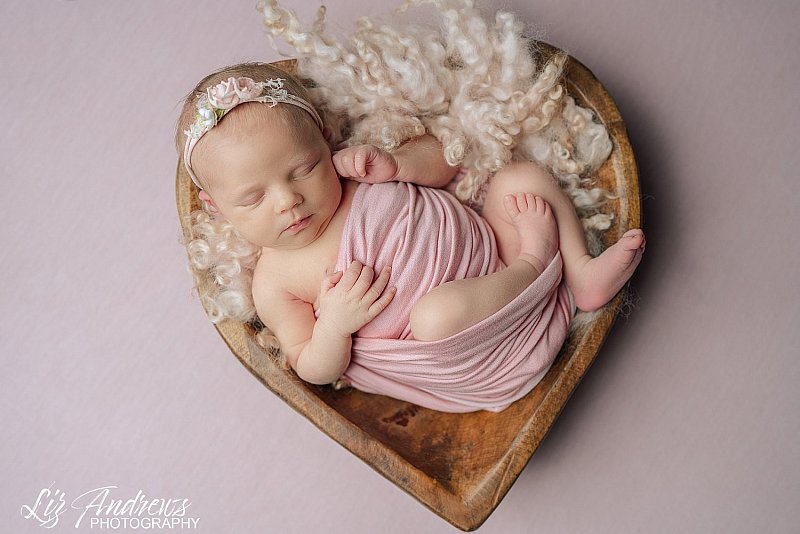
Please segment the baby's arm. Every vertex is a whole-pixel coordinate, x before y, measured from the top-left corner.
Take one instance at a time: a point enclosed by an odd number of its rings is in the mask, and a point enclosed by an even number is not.
[[[390,274],[388,266],[373,283],[373,270],[354,261],[344,273],[339,272],[327,277],[322,284],[320,294],[320,317],[316,319],[312,305],[300,299],[269,281],[262,280],[254,281],[253,290],[255,304],[260,318],[278,339],[286,359],[301,379],[314,384],[328,384],[339,378],[349,365],[352,343],[351,335],[383,311],[395,295],[394,287],[384,293]]]
[[[411,182],[420,185],[437,188],[444,187],[454,176],[458,169],[448,165],[444,158],[442,146],[434,136],[427,134],[408,141],[393,152],[388,152],[372,145],[361,145],[344,149],[334,154],[333,161],[339,176],[369,183],[379,183],[391,181]]]
[[[409,140],[392,153],[397,161],[398,170],[395,181],[410,182],[425,186],[437,188],[443,187],[452,180],[459,168],[448,165],[444,157],[442,146],[436,138],[429,134]]]

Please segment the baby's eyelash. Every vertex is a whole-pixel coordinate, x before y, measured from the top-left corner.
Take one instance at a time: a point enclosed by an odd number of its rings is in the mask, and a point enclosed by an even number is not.
[[[252,201],[246,201],[243,203],[239,205],[242,207],[250,207],[258,205],[263,199],[265,195],[262,195],[256,199]]]
[[[302,179],[306,177],[318,166],[321,160],[318,160],[318,161],[309,167],[305,168],[301,173],[296,176],[295,175],[295,179]]]

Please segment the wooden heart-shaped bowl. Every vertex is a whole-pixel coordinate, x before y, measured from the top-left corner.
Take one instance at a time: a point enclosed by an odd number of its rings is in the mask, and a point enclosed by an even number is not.
[[[462,530],[473,530],[481,525],[501,501],[544,438],[575,388],[596,356],[613,323],[626,289],[592,317],[586,326],[572,331],[548,373],[530,393],[500,413],[480,412],[461,414],[442,413],[383,396],[367,394],[353,389],[336,391],[329,386],[316,386],[301,381],[294,372],[282,369],[276,358],[256,345],[252,326],[231,321],[220,323],[216,328],[235,356],[263,384],[328,435],[443,518]],[[613,226],[602,235],[606,246],[613,243],[628,229],[640,227],[640,198],[637,169],[623,120],[616,106],[602,85],[586,67],[570,56],[565,70],[566,88],[579,105],[591,109],[608,130],[613,142],[613,152],[597,173],[598,185],[612,192],[618,198],[607,203],[605,211],[614,215]],[[196,189],[179,159],[176,186],[177,206],[185,232],[187,215],[199,207]],[[541,59],[546,60],[556,49],[539,42]],[[276,62],[281,69],[294,73],[295,61]]]

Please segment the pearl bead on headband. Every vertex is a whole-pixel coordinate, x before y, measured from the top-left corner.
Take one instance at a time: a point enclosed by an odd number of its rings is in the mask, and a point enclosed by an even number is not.
[[[228,79],[208,88],[199,98],[196,104],[196,111],[195,120],[188,130],[183,131],[187,136],[183,158],[185,167],[193,182],[198,188],[203,189],[191,168],[191,154],[195,146],[201,137],[219,123],[222,117],[238,105],[247,102],[259,102],[268,104],[273,107],[280,103],[290,104],[302,108],[311,115],[318,127],[322,130],[323,126],[322,120],[312,105],[304,99],[289,93],[283,86],[283,78],[273,78],[259,83],[248,77],[229,77]]]

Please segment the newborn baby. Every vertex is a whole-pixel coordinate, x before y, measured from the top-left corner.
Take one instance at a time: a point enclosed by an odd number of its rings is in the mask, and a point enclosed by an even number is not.
[[[206,78],[197,88],[206,90],[186,102],[181,123],[187,134],[183,159],[202,200],[262,251],[253,275],[253,298],[260,319],[276,336],[289,364],[304,381],[323,385],[341,378],[363,391],[381,393],[443,411],[500,410],[528,392],[541,379],[560,349],[575,307],[593,311],[608,302],[630,277],[641,258],[645,243],[642,230],[631,230],[595,259],[587,251],[583,230],[572,205],[551,175],[531,162],[515,162],[496,173],[490,180],[481,217],[442,189],[458,170],[446,164],[438,141],[428,135],[409,141],[393,153],[366,144],[331,153],[322,122],[298,81],[268,65],[233,66]]]

